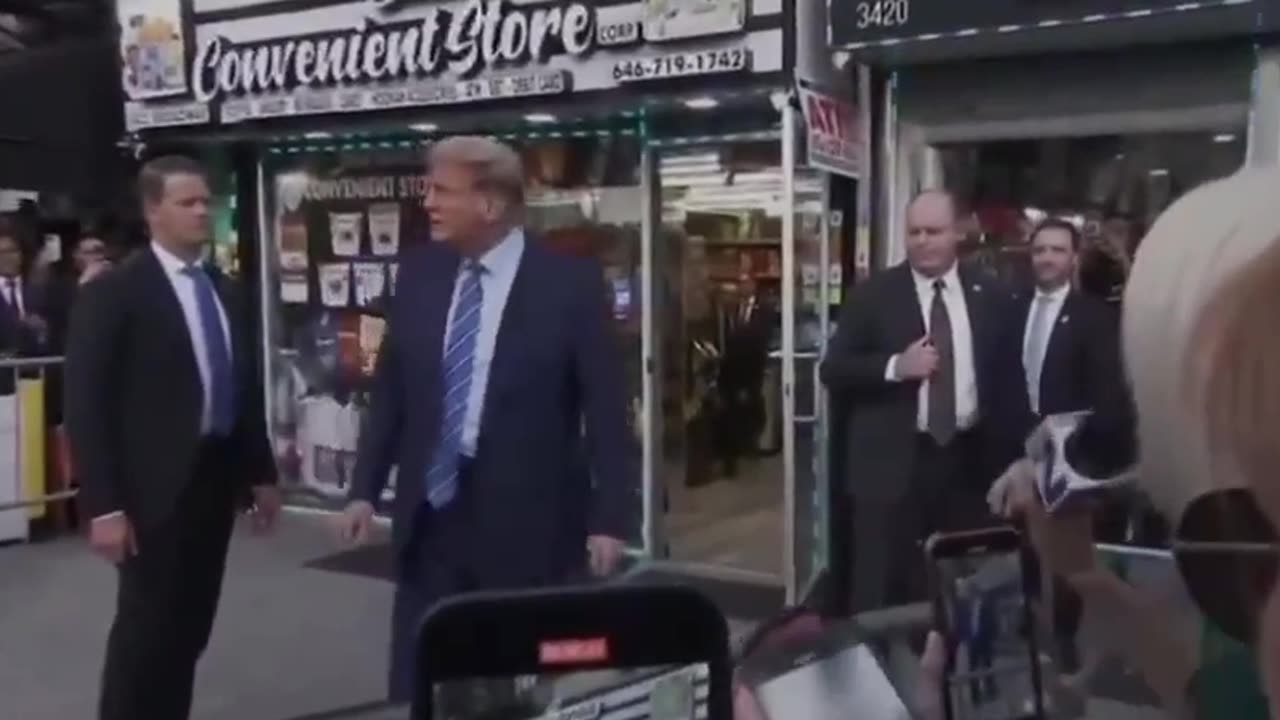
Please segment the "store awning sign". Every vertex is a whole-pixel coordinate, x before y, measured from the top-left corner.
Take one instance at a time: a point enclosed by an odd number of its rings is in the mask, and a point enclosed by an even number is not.
[[[1257,0],[828,0],[831,46],[853,49],[894,44],[911,41],[926,41],[991,33],[1009,33],[1027,29],[1055,27],[1128,20],[1138,20],[1161,14],[1199,11],[1214,8],[1252,4]]]
[[[858,178],[861,164],[861,134],[855,106],[849,101],[810,88],[800,87],[800,98],[807,129],[807,150],[808,164],[817,169],[853,178]]]
[[[130,130],[198,122],[200,104],[223,125],[265,118],[436,106],[614,88],[627,84],[677,78],[779,71],[782,66],[782,9],[752,11],[741,0],[715,1],[634,0],[630,2],[483,0],[346,0],[286,12],[267,2],[261,16],[183,13],[187,0],[117,0],[124,91],[130,104],[125,116]],[[776,27],[750,30],[745,26],[749,11],[776,22]]]

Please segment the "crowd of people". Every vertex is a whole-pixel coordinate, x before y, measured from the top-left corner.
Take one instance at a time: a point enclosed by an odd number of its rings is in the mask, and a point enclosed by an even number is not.
[[[1120,316],[1103,300],[1077,289],[1084,241],[1076,224],[1050,216],[1029,233],[1032,286],[1007,289],[959,261],[965,211],[959,198],[941,189],[919,193],[907,210],[906,261],[853,288],[820,371],[829,390],[850,396],[847,438],[849,489],[854,499],[852,592],[857,611],[918,601],[930,595],[920,543],[929,534],[1013,521],[1025,531],[1048,580],[1059,661],[1068,672],[1080,665],[1074,638],[1082,617],[1102,618],[1111,641],[1178,717],[1266,718],[1265,687],[1280,691],[1280,604],[1275,591],[1280,490],[1272,485],[1280,453],[1272,435],[1280,416],[1280,340],[1266,317],[1280,287],[1280,214],[1269,200],[1280,174],[1244,172],[1187,194],[1154,225],[1132,263]],[[471,590],[558,584],[611,573],[620,561],[627,494],[638,479],[626,421],[620,368],[602,304],[605,289],[589,264],[526,244],[521,224],[523,174],[516,153],[491,139],[457,138],[433,146],[426,203],[435,242],[412,249],[401,259],[407,281],[391,310],[353,494],[337,530],[350,542],[367,538],[377,498],[394,464],[405,477],[393,509],[397,582],[390,683],[393,700],[409,696],[413,621],[437,598]],[[195,668],[213,624],[234,508],[250,507],[261,529],[270,529],[280,505],[251,354],[255,342],[241,326],[240,288],[200,261],[208,238],[209,189],[199,164],[163,157],[144,166],[139,186],[152,245],[114,264],[98,234],[81,232],[66,262],[43,262],[14,220],[0,222],[0,342],[9,356],[66,352],[67,422],[93,548],[120,569],[120,589],[103,678],[100,717],[186,718]],[[1069,449],[1072,464],[1097,477],[1138,464],[1141,490],[1174,530],[1172,546],[1189,589],[1218,631],[1208,635],[1116,576],[1096,560],[1096,540],[1125,541],[1132,509],[1125,498],[1049,515],[1038,497],[1024,441],[1044,416],[1081,410],[1091,414]],[[924,646],[926,678],[941,671],[937,636]],[[535,493],[511,480],[541,476]]]
[[[38,216],[29,211],[0,214],[0,354],[10,358],[60,355],[66,334],[71,304],[78,287],[112,264],[103,227],[91,222],[77,223],[65,236],[61,233],[42,233]]]
[[[1095,526],[1099,507],[1083,506],[1050,515],[1035,488],[1034,469],[1028,457],[1016,460],[991,487],[988,497],[991,514],[1021,525],[1047,571],[1078,598],[1085,614],[1103,626],[1099,638],[1138,672],[1172,718],[1259,720],[1274,716],[1275,694],[1280,688],[1280,593],[1276,592],[1280,512],[1275,471],[1280,455],[1274,433],[1280,418],[1280,347],[1269,314],[1280,294],[1280,215],[1273,201],[1280,171],[1248,170],[1190,192],[1165,212],[1144,239],[1124,294],[1123,341],[1127,386],[1136,404],[1138,486],[1173,529],[1171,548],[1184,584],[1203,616],[1203,624],[1121,579],[1097,557]],[[926,647],[920,709],[924,718],[941,718],[945,641],[935,633]],[[1081,437],[1075,451],[1081,463],[1116,452],[1108,437]]]

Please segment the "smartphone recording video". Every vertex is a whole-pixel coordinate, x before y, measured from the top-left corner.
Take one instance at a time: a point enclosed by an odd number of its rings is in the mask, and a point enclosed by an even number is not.
[[[936,622],[948,640],[950,652],[945,693],[948,720],[1017,720],[1043,717],[1040,668],[1032,618],[1028,602],[1027,563],[1018,533],[1010,527],[932,536],[926,544],[934,587]]]
[[[633,587],[582,589],[463,597],[439,606],[426,618],[420,638],[418,677],[412,716],[416,720],[529,720],[549,718],[595,720],[730,720],[728,631],[720,612],[704,598],[686,589]]]

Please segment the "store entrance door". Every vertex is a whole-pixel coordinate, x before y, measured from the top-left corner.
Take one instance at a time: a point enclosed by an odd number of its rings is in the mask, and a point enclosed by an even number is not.
[[[781,295],[782,299],[781,338],[777,354],[781,372],[786,522],[784,543],[787,602],[797,602],[808,595],[827,566],[830,506],[829,437],[830,415],[826,394],[819,380],[819,364],[826,350],[841,285],[840,233],[843,214],[832,209],[833,186],[848,191],[847,184],[804,164],[797,156],[800,113],[788,107],[783,120],[784,134],[794,140],[782,144],[786,194],[792,200],[783,224]]]
[[[816,371],[828,337],[834,293],[839,288],[839,253],[833,251],[826,174],[797,164],[795,135],[800,117],[788,108],[780,132],[721,138],[709,145],[655,144],[652,166],[656,210],[650,233],[652,317],[654,440],[648,481],[656,504],[653,532],[655,555],[697,575],[786,591],[787,601],[801,597],[825,567],[827,551],[827,411]]]

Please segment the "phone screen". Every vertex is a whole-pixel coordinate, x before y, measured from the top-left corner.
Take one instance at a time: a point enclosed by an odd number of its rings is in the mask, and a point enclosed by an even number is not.
[[[1040,716],[1038,671],[1033,633],[1027,606],[1023,564],[1020,552],[1014,548],[935,557],[940,607],[952,651],[946,691],[951,720],[1005,720]]]
[[[861,720],[910,720],[910,712],[875,656],[866,645],[860,644],[800,666],[756,686],[754,692],[769,720],[847,720],[852,717]]]
[[[637,668],[605,668],[509,676],[453,678],[436,683],[433,688],[433,718],[444,720],[707,720],[709,666],[700,664],[672,665]]]

